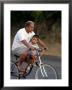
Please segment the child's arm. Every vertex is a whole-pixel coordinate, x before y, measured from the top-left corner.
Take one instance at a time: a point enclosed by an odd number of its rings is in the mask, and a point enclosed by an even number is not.
[[[40,44],[40,46],[44,47],[42,48],[47,48],[46,44],[40,39],[38,39],[38,44]]]

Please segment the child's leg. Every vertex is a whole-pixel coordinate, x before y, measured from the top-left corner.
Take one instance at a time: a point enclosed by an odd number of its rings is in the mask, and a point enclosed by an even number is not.
[[[31,62],[32,64],[37,60],[37,56],[33,55],[32,56]]]

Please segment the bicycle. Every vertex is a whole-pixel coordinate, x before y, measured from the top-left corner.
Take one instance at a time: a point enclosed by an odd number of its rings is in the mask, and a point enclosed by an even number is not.
[[[21,76],[25,78],[26,76],[30,74],[34,66],[38,68],[37,69],[35,75],[35,79],[57,79],[57,73],[55,69],[52,65],[43,63],[41,59],[41,52],[45,49],[42,49],[38,48],[40,49],[35,49],[37,53],[37,60],[35,60],[35,62],[31,64],[27,65],[26,70],[25,68],[26,73],[22,73],[18,70],[19,75],[17,76],[19,80],[21,77]],[[15,67],[17,67],[16,64],[17,63],[14,63]],[[32,51],[31,49],[30,51]]]

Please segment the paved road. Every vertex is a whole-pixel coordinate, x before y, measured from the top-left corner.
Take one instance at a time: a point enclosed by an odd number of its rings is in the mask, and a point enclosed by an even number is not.
[[[57,71],[58,79],[61,79],[61,57],[51,56],[45,56],[43,57],[42,58],[42,62],[48,64],[52,65],[55,69]],[[34,67],[31,72],[26,78],[27,79],[34,79],[36,70],[38,68]],[[11,79],[16,79],[16,77],[12,75],[11,74]],[[13,70],[17,73],[15,73],[17,76],[18,72],[15,70],[17,69]],[[12,56],[12,61],[14,59]],[[22,79],[24,79],[23,76]]]

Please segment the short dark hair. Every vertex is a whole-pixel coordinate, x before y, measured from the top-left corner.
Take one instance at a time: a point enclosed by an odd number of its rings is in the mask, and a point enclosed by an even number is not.
[[[27,27],[31,25],[31,24],[35,24],[34,23],[33,21],[28,21],[25,23],[25,27]]]
[[[33,36],[30,40],[30,41],[34,38],[38,38],[39,40],[39,35],[36,34],[34,35]]]
[[[35,38],[39,38],[39,35],[35,34],[35,36],[34,34],[32,38],[37,37]]]

